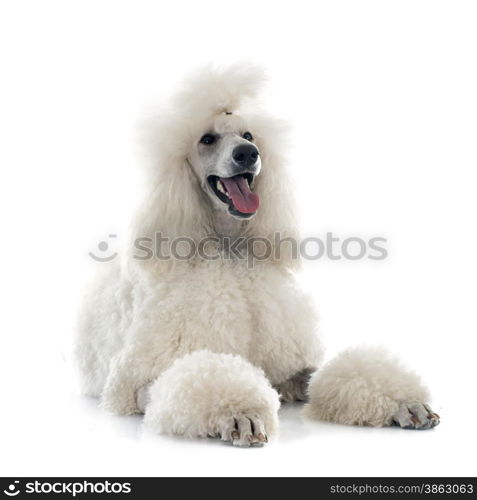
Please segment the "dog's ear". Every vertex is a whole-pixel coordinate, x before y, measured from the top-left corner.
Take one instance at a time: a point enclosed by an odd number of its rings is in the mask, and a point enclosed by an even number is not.
[[[204,202],[204,196],[197,179],[186,161],[182,160],[178,164],[169,166],[161,171],[155,186],[151,191],[138,215],[136,226],[138,233],[143,236],[152,236],[154,232],[160,231],[172,238],[186,236],[193,238],[202,237],[208,228],[208,221],[207,206]]]
[[[204,194],[191,168],[184,159],[171,159],[166,168],[161,168],[151,189],[136,214],[131,227],[130,235],[129,254],[125,256],[129,266],[132,262],[159,269],[172,263],[171,254],[171,244],[176,239],[190,239],[197,242],[211,233],[209,207],[204,201]],[[187,254],[187,242],[183,242],[185,250],[180,252]]]
[[[254,238],[265,238],[270,244],[272,260],[278,265],[290,269],[296,269],[300,265],[299,243],[299,230],[296,212],[296,205],[292,187],[282,158],[271,155],[265,159],[262,173],[256,180],[255,190],[260,194],[260,208],[254,218],[249,221],[246,231],[246,236]]]
[[[300,235],[293,181],[288,171],[286,152],[289,146],[289,124],[285,121],[274,118],[262,112],[247,118],[259,149],[262,163],[261,173],[255,180],[255,189],[260,197],[260,208],[255,217],[249,221],[246,232],[247,237],[265,238],[271,243],[273,260],[278,265],[295,270],[300,264],[299,253]]]

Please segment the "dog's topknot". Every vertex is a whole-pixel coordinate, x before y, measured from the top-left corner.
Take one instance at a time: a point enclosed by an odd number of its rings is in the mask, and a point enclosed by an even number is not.
[[[217,66],[208,66],[201,69],[185,80],[183,88],[176,93],[172,100],[176,109],[188,114],[193,113],[195,117],[199,115],[205,118],[212,115],[223,112],[235,112],[248,100],[257,96],[265,81],[265,73],[260,66],[250,63],[241,63],[225,67]]]

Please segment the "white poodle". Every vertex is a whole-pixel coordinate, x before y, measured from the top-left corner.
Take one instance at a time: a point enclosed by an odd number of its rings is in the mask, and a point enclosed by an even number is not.
[[[432,428],[440,421],[427,405],[428,395],[417,376],[402,369],[397,362],[379,350],[349,349],[317,372],[322,356],[312,300],[298,288],[294,275],[299,263],[290,239],[298,240],[293,200],[284,161],[285,126],[257,108],[256,95],[264,78],[256,67],[242,65],[223,69],[204,70],[189,80],[149,129],[151,159],[148,194],[133,223],[129,251],[121,261],[101,265],[106,270],[86,298],[74,354],[85,394],[100,396],[103,408],[122,415],[144,412],[146,424],[158,431],[194,437],[212,436],[244,446],[263,443],[277,430],[280,401],[310,401],[304,410],[308,416],[339,423],[380,426],[396,424],[406,428]]]

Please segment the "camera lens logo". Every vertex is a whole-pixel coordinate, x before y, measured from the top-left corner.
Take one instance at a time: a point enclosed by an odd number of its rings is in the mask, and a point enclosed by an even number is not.
[[[100,241],[97,246],[97,248],[101,255],[97,255],[97,253],[89,252],[89,256],[93,259],[99,262],[107,262],[113,260],[118,255],[117,252],[109,253],[110,248],[110,244],[106,241]],[[115,234],[111,234],[107,237],[110,239],[116,238],[118,236]]]
[[[13,497],[19,494],[21,492],[20,491],[17,487],[17,486],[19,483],[19,481],[15,481],[9,485],[6,490],[3,491],[5,495],[12,497]]]

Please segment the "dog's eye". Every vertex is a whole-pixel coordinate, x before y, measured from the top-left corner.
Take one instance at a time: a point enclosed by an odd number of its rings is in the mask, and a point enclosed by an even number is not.
[[[215,142],[216,138],[214,135],[210,134],[206,134],[200,139],[200,143],[204,144],[209,145],[213,144]]]
[[[243,136],[243,138],[249,141],[252,141],[253,139],[253,137],[251,133],[249,132],[245,132]]]

